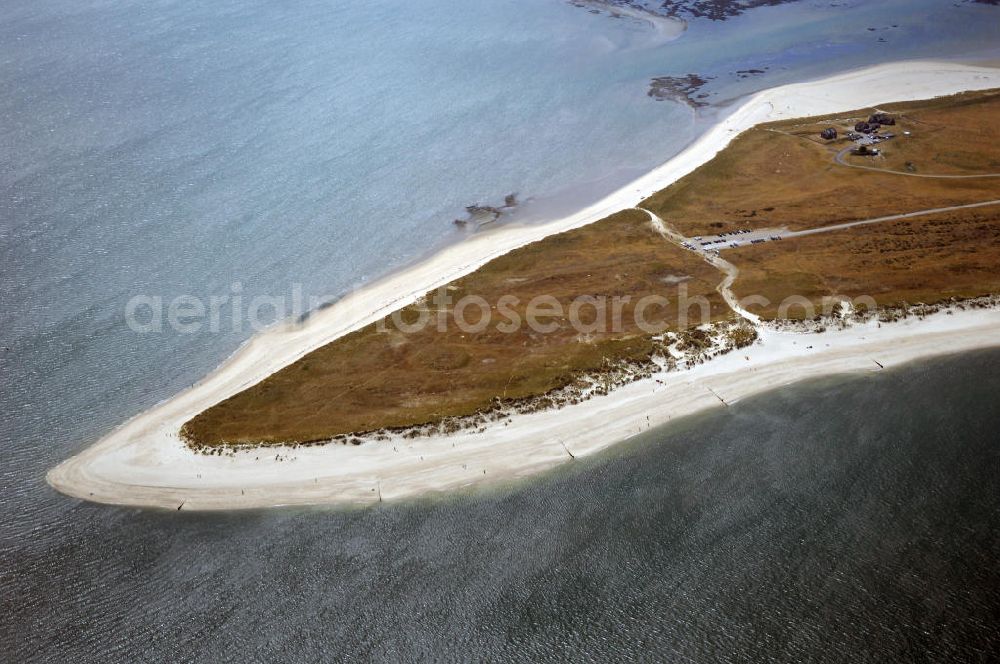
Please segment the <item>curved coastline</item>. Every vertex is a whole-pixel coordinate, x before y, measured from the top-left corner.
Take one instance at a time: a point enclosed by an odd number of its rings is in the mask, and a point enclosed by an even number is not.
[[[192,453],[177,436],[181,424],[203,410],[257,382],[313,350],[378,319],[507,252],[547,236],[576,228],[638,203],[711,159],[742,131],[762,122],[844,111],[877,104],[926,98],[969,90],[1000,87],[1000,70],[954,63],[913,61],[875,66],[815,81],[782,86],[755,94],[670,161],[576,214],[545,224],[497,229],[447,248],[425,262],[379,280],[347,296],[298,325],[290,324],[254,337],[197,384],[123,424],[101,440],[48,472],[47,479],[55,489],[72,496],[103,503],[174,509],[229,509],[329,503],[366,503],[520,477],[607,447],[646,428],[691,413],[729,401],[808,377],[831,373],[874,369],[873,354],[884,367],[932,355],[1000,344],[996,336],[1000,315],[996,310],[959,311],[875,328],[872,323],[824,333],[766,332],[761,344],[688,371],[659,375],[576,406],[518,417],[508,426],[492,424],[485,432],[348,447],[336,445],[293,450],[277,448],[238,452],[235,457],[211,457]]]

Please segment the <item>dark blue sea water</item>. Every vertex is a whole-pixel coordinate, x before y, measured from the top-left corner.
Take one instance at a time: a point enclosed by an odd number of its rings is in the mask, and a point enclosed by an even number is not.
[[[463,237],[450,222],[471,202],[497,203],[514,190],[526,201],[514,218],[527,224],[579,207],[671,157],[742,96],[766,87],[883,61],[917,57],[991,59],[999,53],[1000,9],[983,3],[918,0],[799,2],[756,9],[724,21],[693,20],[680,40],[666,42],[646,25],[550,0],[368,2],[228,0],[1,0],[0,5],[0,651],[5,659],[149,660],[252,660],[342,654],[464,659],[479,655],[655,653],[707,660],[742,654],[841,659],[854,648],[913,655],[926,648],[942,655],[992,646],[995,574],[995,356],[883,378],[794,389],[650,438],[509,491],[355,512],[305,511],[206,516],[135,512],[78,503],[45,485],[44,472],[132,416],[198,380],[252,334],[223,323],[221,332],[136,334],[125,325],[125,305],[133,296],[227,295],[238,282],[246,295],[284,296],[298,283],[307,295],[335,296]],[[704,75],[710,106],[699,110],[646,96],[650,77]],[[885,403],[884,417],[873,418],[869,403]]]
[[[11,661],[346,661],[621,660],[724,662],[761,661],[995,661],[1000,652],[1000,463],[1000,350],[907,365],[904,369],[797,384],[654,432],[534,480],[501,489],[359,510],[284,510],[226,515],[125,510],[65,501],[4,545],[2,560],[3,618],[0,642]]]

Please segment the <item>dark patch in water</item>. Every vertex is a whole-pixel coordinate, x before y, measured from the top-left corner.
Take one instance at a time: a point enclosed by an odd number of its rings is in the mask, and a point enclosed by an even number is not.
[[[505,196],[503,205],[496,206],[477,203],[466,207],[467,218],[463,219],[456,219],[452,222],[459,227],[474,230],[497,221],[504,215],[514,210],[518,204],[517,193],[513,192]]]
[[[684,76],[664,76],[651,79],[647,95],[659,101],[668,99],[682,101],[693,108],[705,107],[709,103],[703,100],[711,96],[707,93],[701,93],[702,88],[714,77],[703,77],[696,74],[688,74]]]
[[[767,6],[775,6],[801,0],[612,0],[590,0],[594,4],[605,5],[610,8],[619,7],[629,7],[663,16],[686,18],[704,18],[712,20],[724,20],[755,8]]]

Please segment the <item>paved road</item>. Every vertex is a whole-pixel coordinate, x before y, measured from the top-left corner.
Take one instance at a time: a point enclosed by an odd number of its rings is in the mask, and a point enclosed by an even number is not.
[[[653,227],[666,239],[694,252],[721,271],[726,276],[716,289],[732,309],[739,315],[755,325],[760,323],[760,318],[742,307],[731,287],[740,274],[738,268],[720,256],[720,250],[756,243],[785,238],[792,238],[842,230],[860,226],[911,218],[952,211],[1000,205],[1000,199],[988,201],[916,211],[797,231],[790,231],[786,229],[761,229],[749,232],[724,236],[708,236],[696,238],[687,238],[674,229],[656,214],[644,208],[635,208],[649,215]]]
[[[786,228],[767,228],[725,235],[699,236],[692,238],[678,237],[680,242],[685,248],[702,253],[716,254],[722,250],[786,238],[791,238],[841,230],[859,226],[960,210],[1000,205],[1000,199],[988,201],[915,211],[797,231],[791,231]]]
[[[780,237],[797,237],[845,229],[865,225],[910,218],[958,210],[1000,205],[1000,199],[989,201],[917,211],[833,225],[799,231],[786,231]]]

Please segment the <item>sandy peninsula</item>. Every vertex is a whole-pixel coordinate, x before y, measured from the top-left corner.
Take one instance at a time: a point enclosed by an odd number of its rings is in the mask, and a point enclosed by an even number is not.
[[[254,384],[311,351],[415,301],[425,293],[473,271],[495,257],[547,236],[585,225],[636,204],[710,160],[739,133],[759,123],[976,90],[1000,87],[1000,69],[941,62],[902,62],[855,71],[817,81],[778,87],[754,95],[675,158],[615,193],[573,215],[541,225],[503,228],[448,248],[426,262],[373,283],[295,326],[290,325],[258,335],[199,383],[122,425],[97,443],[48,472],[49,484],[68,495],[105,503],[173,509],[228,509],[291,505],[373,502],[522,477],[604,448],[652,426],[801,379],[833,373],[880,370],[922,357],[996,345],[1000,311],[993,309],[957,310],[886,325],[871,322],[823,333],[783,331],[761,325],[759,344],[687,370],[660,374],[575,406],[517,417],[513,422],[490,425],[485,432],[347,446],[333,445],[300,449],[270,447],[221,457],[195,454],[177,436],[182,424],[200,412]]]

